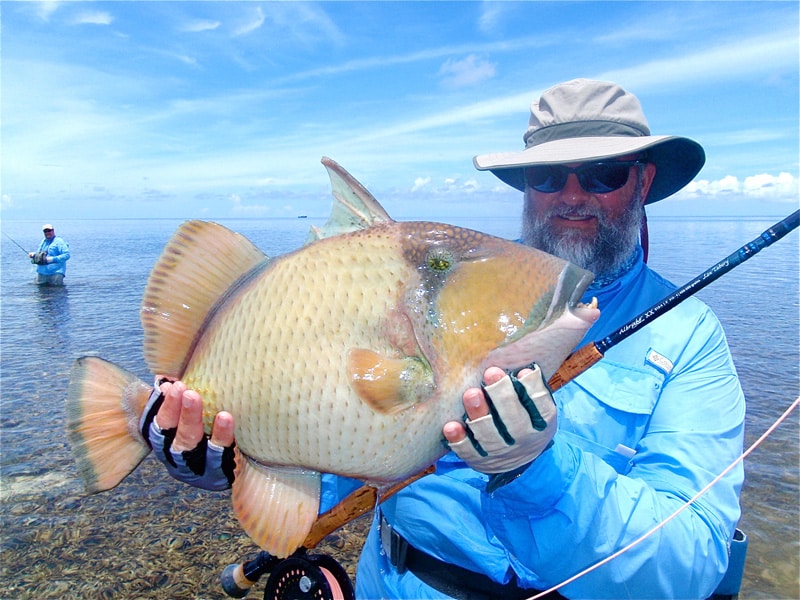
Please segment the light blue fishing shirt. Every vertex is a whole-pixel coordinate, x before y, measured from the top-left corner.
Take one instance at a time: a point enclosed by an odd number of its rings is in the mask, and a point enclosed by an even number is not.
[[[402,490],[381,506],[386,519],[415,547],[444,561],[484,574],[503,584],[515,573],[521,585],[542,590],[556,585],[636,540],[672,514],[740,456],[743,446],[745,400],[721,325],[708,307],[696,298],[690,298],[609,350],[601,361],[553,394],[559,410],[558,430],[553,443],[521,476],[490,494],[485,491],[487,476],[470,469],[451,452],[437,462],[437,471]],[[568,598],[706,598],[713,592],[728,566],[728,546],[740,515],[739,496],[744,471],[740,463],[697,501],[649,538],[622,556],[560,590]],[[583,301],[597,296],[602,315],[580,345],[605,337],[668,295],[676,287],[645,266],[640,248],[632,269],[608,286],[589,291]],[[358,598],[445,598],[408,571],[398,575],[380,546],[379,519],[376,515],[355,575]],[[324,501],[329,505],[336,485],[345,488],[347,483],[326,478]]]
[[[49,275],[60,274],[65,275],[66,271],[66,263],[70,256],[69,244],[61,237],[55,236],[51,239],[44,238],[40,244],[38,252],[46,251],[48,257],[52,259],[51,263],[44,265],[37,265],[36,272],[41,275]]]

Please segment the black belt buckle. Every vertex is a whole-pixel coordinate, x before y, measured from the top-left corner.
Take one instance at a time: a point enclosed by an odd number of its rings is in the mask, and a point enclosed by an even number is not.
[[[408,543],[392,526],[381,512],[380,531],[381,544],[388,557],[390,562],[399,574],[403,574],[407,570],[406,559]]]

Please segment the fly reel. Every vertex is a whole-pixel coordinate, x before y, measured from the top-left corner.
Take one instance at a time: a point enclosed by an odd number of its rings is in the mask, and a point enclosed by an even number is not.
[[[280,562],[272,571],[267,582],[264,600],[355,600],[354,591],[348,575],[340,564],[329,555],[306,555],[290,557]]]
[[[252,560],[227,567],[222,574],[222,587],[229,596],[242,599],[263,574],[269,573],[263,600],[354,600],[355,596],[352,584],[344,568],[330,556],[322,554],[307,554],[305,549],[301,548],[290,557],[283,559],[276,558],[263,551]]]

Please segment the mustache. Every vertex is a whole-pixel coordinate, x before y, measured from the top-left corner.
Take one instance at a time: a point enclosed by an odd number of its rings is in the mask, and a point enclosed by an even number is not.
[[[578,206],[557,205],[549,208],[542,216],[546,218],[559,217],[570,217],[575,218],[592,217],[597,219],[602,222],[605,222],[605,215],[599,207],[582,205]]]

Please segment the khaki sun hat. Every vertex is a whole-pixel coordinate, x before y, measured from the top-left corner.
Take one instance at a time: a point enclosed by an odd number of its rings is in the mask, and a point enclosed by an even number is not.
[[[582,79],[577,79],[552,87],[544,92],[538,102],[532,102],[529,126],[523,137],[526,146],[523,151],[486,154],[474,157],[473,162],[477,170],[491,170],[499,179],[521,191],[525,189],[524,168],[531,165],[574,163],[603,160],[635,153],[646,153],[646,160],[655,164],[656,173],[645,204],[649,204],[667,197],[681,189],[695,177],[705,163],[705,153],[698,143],[688,138],[676,136],[651,136],[649,126],[638,99],[614,83]]]

